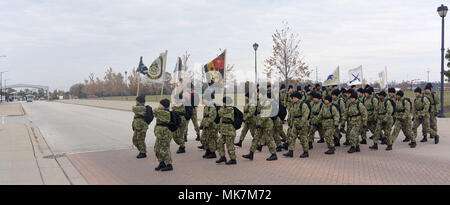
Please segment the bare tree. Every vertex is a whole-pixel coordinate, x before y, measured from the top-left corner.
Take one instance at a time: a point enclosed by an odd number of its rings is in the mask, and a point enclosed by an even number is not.
[[[276,76],[273,75],[279,75],[284,82],[287,87],[289,82],[298,82],[309,76],[310,72],[308,67],[304,61],[300,51],[300,43],[299,34],[294,34],[286,21],[282,21],[283,27],[280,32],[278,28],[272,36],[273,42],[274,43],[272,56],[265,60],[265,67],[264,71],[268,78]]]

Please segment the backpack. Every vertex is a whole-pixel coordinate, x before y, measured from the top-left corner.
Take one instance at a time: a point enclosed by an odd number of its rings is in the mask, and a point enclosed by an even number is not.
[[[300,112],[302,112],[303,103],[304,104],[306,104],[309,110],[309,114],[307,119],[310,120],[311,114],[311,106],[309,102],[310,101],[305,101],[307,100],[303,101],[300,105]]]
[[[193,114],[193,107],[191,106],[185,106],[185,119],[189,121],[191,118]]]
[[[412,108],[413,106],[411,100],[408,98],[404,98],[402,101],[403,106],[405,109],[405,101],[408,101],[410,105],[410,112],[412,112]]]
[[[149,124],[153,121],[154,117],[152,109],[153,108],[148,105],[144,106],[146,107],[146,114],[143,119],[144,119],[144,121],[148,124]]]
[[[385,109],[387,105],[388,100],[390,102],[393,107],[393,111],[392,114],[393,116],[396,111],[396,103],[391,99],[389,98],[388,97],[384,103]]]
[[[240,129],[242,124],[244,120],[243,119],[243,114],[238,108],[234,107],[233,106],[234,112],[234,119],[233,126],[236,130]]]
[[[341,112],[339,106],[338,106],[335,104],[331,103],[332,106],[330,106],[330,112],[332,115],[332,108],[333,106],[336,107],[337,111],[338,109],[339,119],[341,119],[342,114],[341,116]]]
[[[282,120],[284,120],[286,118],[287,114],[287,110],[285,106],[281,104],[280,104],[279,108],[278,117]]]
[[[179,115],[176,112],[172,111],[170,113],[170,121],[168,127],[171,132],[172,132],[176,131],[179,127],[181,123],[181,119]]]

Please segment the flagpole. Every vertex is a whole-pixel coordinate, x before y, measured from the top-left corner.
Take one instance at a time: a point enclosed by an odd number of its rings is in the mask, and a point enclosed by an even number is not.
[[[361,66],[361,73],[362,85],[363,89],[365,85],[365,80],[363,76],[363,69],[361,64],[360,68]]]
[[[167,61],[167,57],[168,51],[166,50],[165,52],[164,65],[163,64],[164,70],[163,68],[161,72],[163,72],[162,76],[161,80],[162,78],[162,84],[161,89],[160,100],[162,99],[163,93],[165,82],[165,74]]]
[[[139,96],[140,86],[140,73],[136,72],[134,72],[138,75],[138,79],[137,92],[137,96]]]

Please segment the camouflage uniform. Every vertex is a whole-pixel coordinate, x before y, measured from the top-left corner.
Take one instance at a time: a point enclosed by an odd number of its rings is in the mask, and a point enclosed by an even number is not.
[[[345,100],[343,98],[339,97],[336,98],[332,100],[334,101],[330,102],[340,108],[341,114],[340,112],[340,116],[339,123],[340,127],[345,126],[345,121],[343,119],[344,113],[346,110]],[[339,127],[337,128],[335,128],[334,137],[334,138],[339,140],[341,136]]]
[[[321,121],[319,117],[320,112],[324,104],[320,100],[316,102],[313,100],[311,103],[311,116],[310,120],[311,124],[309,132],[308,139],[309,142],[313,142],[314,140],[315,132],[318,131],[319,133],[320,138],[323,139],[325,134]]]
[[[288,122],[289,128],[288,132],[289,146],[288,150],[290,151],[295,149],[295,143],[298,136],[299,138],[304,152],[309,152],[308,137],[309,128],[310,124],[309,119],[310,111],[306,103],[303,103],[299,100],[293,105],[289,113]],[[296,129],[301,125],[301,130]]]
[[[272,109],[272,107],[271,100],[264,97],[260,99],[260,106],[257,108],[261,110],[260,111],[256,117],[256,126],[262,128],[259,128],[259,131],[253,139],[252,142],[250,149],[250,153],[251,152],[255,153],[257,144],[261,141],[261,144],[266,144],[268,147],[271,154],[275,154],[276,152],[276,146],[273,137],[273,122],[271,118],[270,117],[270,113]]]
[[[350,99],[346,102],[348,102],[344,116],[344,121],[347,121],[347,133],[348,133],[346,137],[352,147],[356,147],[359,146],[359,137],[360,131],[362,126],[367,126],[367,111],[363,104],[357,100],[356,101],[352,103]],[[358,109],[359,106],[359,111]]]
[[[396,112],[394,116],[395,116],[396,120],[394,127],[394,129],[391,136],[387,141],[387,145],[392,145],[395,141],[398,136],[400,132],[400,130],[402,130],[405,136],[410,138],[412,142],[416,142],[416,138],[412,136],[411,123],[411,107],[412,105],[402,97],[401,99],[396,101]],[[404,101],[404,106],[403,104]]]
[[[325,140],[329,149],[334,147],[334,141],[333,141],[336,129],[334,128],[339,126],[340,119],[339,110],[331,103],[328,104],[324,104],[320,111],[318,118],[322,123],[322,128],[324,131]]]
[[[146,133],[148,129],[148,125],[143,118],[146,114],[146,108],[143,104],[139,104],[137,105],[132,107],[132,110],[134,114],[134,118],[132,122],[132,127],[134,132],[133,135],[132,142],[133,140],[133,145],[136,146],[140,153],[146,153],[146,142],[145,144]]]
[[[205,149],[211,151],[211,152],[215,152],[217,148],[217,136],[218,134],[217,125],[215,122],[216,116],[217,118],[217,113],[215,105],[213,101],[211,101],[205,106],[204,107],[203,114],[203,118],[201,122],[201,126],[203,127],[203,131],[202,131],[200,140]]]
[[[375,134],[373,138],[373,142],[376,144],[380,138],[381,137],[382,137],[384,132],[384,138],[386,139],[390,139],[393,123],[393,114],[394,108],[392,104],[387,100],[386,96],[383,100],[380,99],[377,106],[377,124]]]
[[[228,153],[231,160],[236,160],[235,149],[234,144],[234,140],[236,133],[236,131],[233,125],[234,119],[234,111],[233,107],[221,107],[218,114],[220,118],[219,129],[220,134],[218,138],[217,144],[220,157],[225,157],[225,145],[226,143]]]
[[[157,158],[160,163],[163,162],[167,165],[172,163],[170,151],[170,143],[172,139],[173,135],[173,133],[168,129],[168,125],[170,122],[170,111],[167,109],[158,109],[160,108],[153,110],[154,117],[156,118],[156,125],[154,131],[154,133],[156,137],[156,139],[154,147],[155,154]]]
[[[433,138],[436,134],[437,136],[437,121],[436,116],[438,113],[438,108],[437,108],[440,103],[440,99],[439,96],[434,93],[426,94],[428,93],[424,92],[423,96],[427,97],[430,102],[431,109],[430,116],[430,122],[429,124],[430,128],[430,132],[433,131],[434,135],[431,135]],[[424,129],[422,132],[424,136],[426,135],[424,131]]]
[[[193,108],[193,113],[190,120],[193,123],[195,131],[198,137],[199,135],[200,137],[200,132],[197,116],[197,107],[193,106],[195,107],[191,107]],[[188,127],[189,121],[186,122],[186,127],[185,131],[184,136],[187,136],[188,131]]]
[[[275,120],[273,120],[273,138],[277,147],[281,146],[282,144],[282,143],[281,139],[286,140],[287,140],[287,137],[285,133],[284,133],[282,120],[278,117],[277,116]]]
[[[247,133],[250,129],[250,132],[253,138],[255,138],[256,133],[256,129],[255,124],[256,126],[255,118],[256,106],[247,102],[246,103],[244,107],[244,114],[243,112],[244,118],[244,126],[241,132],[240,137],[240,141],[242,141],[244,140]]]
[[[363,103],[367,110],[368,114],[367,127],[366,129],[362,129],[361,136],[362,139],[366,139],[367,141],[367,131],[369,131],[369,129],[372,134],[375,134],[377,122],[377,116],[376,116],[378,112],[377,111],[378,99],[372,96],[370,96],[364,98]]]
[[[173,111],[177,113],[180,117],[181,118],[181,122],[179,127],[175,132],[173,138],[176,144],[180,146],[180,148],[185,148],[185,144],[184,137],[185,130],[187,126],[187,121],[185,117],[185,105],[181,102],[183,101],[175,100],[175,102],[172,108]]]
[[[413,121],[414,119],[413,126],[413,137],[417,139],[417,129],[421,124],[422,126],[422,130],[425,130],[425,137],[427,133],[431,133],[431,136],[435,136],[437,134],[433,131],[435,130],[430,129],[430,119],[429,121],[430,115],[429,109],[430,107],[430,102],[427,97],[420,96],[415,98],[414,102],[413,111]],[[424,119],[419,119],[419,118],[423,118]]]

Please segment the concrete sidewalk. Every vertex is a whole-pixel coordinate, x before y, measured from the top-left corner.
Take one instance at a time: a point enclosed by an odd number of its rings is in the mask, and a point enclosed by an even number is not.
[[[4,101],[4,103],[0,103],[0,116],[20,116],[25,114],[23,109],[20,103],[16,102],[5,103]]]

